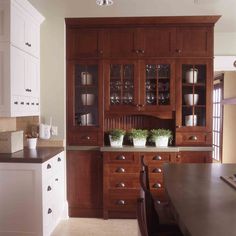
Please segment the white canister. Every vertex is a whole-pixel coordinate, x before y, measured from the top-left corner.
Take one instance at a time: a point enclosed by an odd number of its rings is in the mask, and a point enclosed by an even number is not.
[[[91,85],[93,83],[92,79],[92,75],[88,72],[81,72],[81,84],[84,85]]]
[[[43,124],[41,123],[39,126],[39,135],[40,139],[50,139],[51,135],[51,125]]]
[[[92,113],[87,113],[82,115],[81,114],[80,120],[81,118],[81,125],[85,126],[88,125],[92,125],[93,120],[92,119]]]
[[[196,126],[197,124],[197,115],[188,115],[186,116],[185,117],[185,125],[188,126]]]
[[[185,94],[184,96],[185,104],[188,105],[192,105],[190,106],[195,105],[198,103],[199,95],[197,94]]]
[[[198,75],[198,70],[195,68],[190,68],[186,73],[186,83],[197,83]]]
[[[94,94],[81,94],[81,95],[82,104],[85,105],[90,106],[94,104],[95,96]]]

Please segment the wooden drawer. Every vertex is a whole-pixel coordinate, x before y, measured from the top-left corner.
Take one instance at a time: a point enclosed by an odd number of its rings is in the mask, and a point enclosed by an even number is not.
[[[137,161],[137,154],[133,153],[115,152],[106,152],[108,153],[104,153],[104,162],[107,163],[136,163]]]
[[[93,132],[81,132],[83,133],[78,133],[77,137],[76,138],[77,144],[80,145],[97,145],[98,141],[98,137],[97,133]]]
[[[153,190],[151,191],[154,201],[156,201],[156,203],[162,202],[166,202],[168,199],[167,195],[164,189],[160,189],[162,190]]]
[[[108,173],[111,174],[124,175],[131,173],[132,173],[136,174],[140,172],[140,166],[138,165],[134,165],[126,164],[120,163],[122,164],[109,164],[107,168],[108,169]]]
[[[156,165],[157,164],[161,165],[161,164],[165,162],[169,162],[171,159],[171,153],[165,152],[158,152],[154,153],[143,153],[140,155],[144,155],[144,161],[147,165],[152,164]]]
[[[110,176],[109,181],[108,189],[139,189],[140,187],[139,178],[139,174],[126,174],[125,176],[123,175]]]
[[[210,145],[211,143],[212,138],[212,134],[210,133],[200,132],[202,133],[192,132],[177,132],[176,135],[176,145],[196,146],[201,145]]]
[[[125,209],[123,210],[132,209],[136,209],[137,199],[138,198],[140,194],[139,190],[113,190],[109,191],[108,205],[107,205],[109,209],[118,210]]]

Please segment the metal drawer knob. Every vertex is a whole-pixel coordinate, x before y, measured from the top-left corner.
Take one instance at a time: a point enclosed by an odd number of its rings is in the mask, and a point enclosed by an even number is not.
[[[51,191],[52,190],[51,186],[48,186],[47,189],[47,191]]]
[[[54,180],[58,182],[60,180],[57,178]]]
[[[156,200],[157,205],[158,204],[161,204],[161,201],[160,200]]]
[[[117,155],[116,160],[126,160],[126,157],[122,155],[118,156]]]
[[[121,167],[120,167],[116,169],[116,172],[120,173],[124,173],[125,171],[125,169]]]
[[[190,135],[189,140],[196,141],[198,139],[197,136],[191,136]]]
[[[51,214],[52,213],[52,209],[50,207],[48,210],[48,214]]]
[[[153,188],[161,188],[161,184],[159,183],[155,183],[153,186]]]
[[[51,169],[52,168],[50,164],[47,164],[47,169]]]
[[[152,172],[155,173],[161,173],[163,171],[159,168],[155,168],[155,170],[154,168]]]
[[[153,160],[162,160],[162,157],[158,155],[154,157],[153,156]]]
[[[124,188],[125,187],[125,183],[123,182],[121,182],[117,184],[116,187],[119,187]]]
[[[125,200],[118,200],[117,203],[117,205],[125,205]]]
[[[59,162],[61,162],[61,158],[59,156],[57,160]]]

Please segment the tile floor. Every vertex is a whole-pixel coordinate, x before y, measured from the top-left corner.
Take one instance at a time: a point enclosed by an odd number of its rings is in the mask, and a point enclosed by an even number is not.
[[[69,218],[69,219],[61,221],[54,231],[51,236],[137,236],[138,234],[138,229],[137,220],[123,219],[111,219],[107,220],[91,218]]]

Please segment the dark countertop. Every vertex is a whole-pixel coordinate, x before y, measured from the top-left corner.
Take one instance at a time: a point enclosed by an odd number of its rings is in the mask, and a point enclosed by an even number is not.
[[[14,153],[0,153],[0,163],[43,163],[45,162],[54,156],[58,154],[63,151],[64,151],[64,148],[62,147],[39,147],[35,149],[28,149],[27,147],[22,150]]]
[[[236,190],[228,184],[223,181],[219,176],[230,176],[236,173],[236,164],[164,164],[164,184],[170,200],[170,204],[173,208],[177,221],[184,235],[189,236],[236,236],[236,231],[235,217],[236,215]]]

